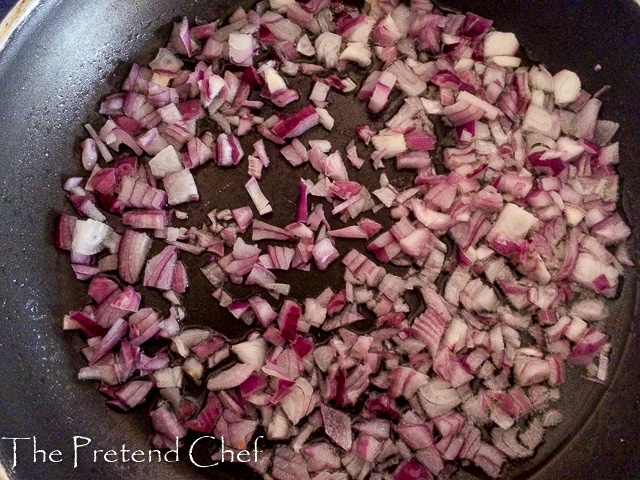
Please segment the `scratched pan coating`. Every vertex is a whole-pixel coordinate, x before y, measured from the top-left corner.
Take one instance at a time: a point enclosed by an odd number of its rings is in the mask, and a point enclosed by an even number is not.
[[[76,381],[76,371],[83,364],[78,337],[60,331],[60,318],[65,312],[86,302],[85,290],[73,277],[66,255],[55,251],[52,243],[53,213],[69,209],[60,190],[61,181],[70,174],[79,173],[78,142],[84,135],[82,123],[99,121],[96,111],[102,97],[118,88],[131,62],[148,62],[169,35],[171,22],[184,14],[190,18],[211,19],[228,14],[237,3],[232,1],[200,0],[109,1],[97,0],[45,0],[21,3],[23,10],[36,5],[0,54],[0,437],[36,437],[39,449],[62,451],[62,463],[33,463],[28,443],[19,443],[18,467],[8,473],[14,480],[53,479],[212,479],[253,478],[246,470],[230,465],[198,470],[182,452],[179,463],[93,462],[88,449],[148,449],[147,409],[121,415],[106,408],[93,383]],[[548,65],[552,72],[565,67],[577,72],[591,93],[608,84],[612,86],[605,96],[602,117],[620,122],[622,201],[637,244],[640,221],[640,88],[639,76],[640,8],[632,1],[604,2],[510,1],[506,0],[448,1],[446,5],[461,11],[470,10],[493,19],[498,29],[515,32],[530,56]],[[640,431],[640,356],[636,272],[632,269],[626,272],[621,299],[615,305],[608,331],[613,334],[612,378],[605,387],[582,380],[580,371],[571,369],[560,406],[566,422],[547,433],[547,440],[533,460],[514,464],[505,471],[505,478],[547,480],[578,478],[585,480],[640,478],[638,435]],[[204,208],[240,206],[249,202],[242,189],[236,187],[246,174],[242,166],[221,176],[215,168],[198,177]],[[191,322],[209,325],[236,339],[245,332],[210,300],[210,288],[195,275],[186,300]],[[293,215],[297,177],[310,173],[275,168],[267,170],[263,189],[274,205],[275,215],[270,221],[283,224]],[[339,129],[330,136],[335,146],[347,144],[354,126],[367,120],[363,107],[348,99],[332,108]],[[295,296],[312,295],[340,280],[337,267],[320,276],[282,278],[293,283]],[[77,468],[73,461],[73,435],[91,438],[92,444],[80,453]],[[6,465],[12,461],[11,441],[0,441],[0,458]],[[367,185],[375,184],[378,175],[367,169],[360,180]],[[463,471],[454,478],[477,479],[475,472]]]

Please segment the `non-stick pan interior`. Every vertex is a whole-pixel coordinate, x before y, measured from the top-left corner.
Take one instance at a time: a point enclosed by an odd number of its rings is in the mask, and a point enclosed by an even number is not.
[[[86,303],[85,288],[74,279],[66,255],[55,251],[52,242],[54,212],[70,210],[59,188],[64,177],[80,172],[77,156],[79,139],[84,138],[83,123],[100,121],[96,113],[101,97],[117,89],[133,61],[148,62],[169,35],[171,22],[184,14],[191,19],[212,19],[229,13],[238,3],[212,0],[133,2],[67,0],[63,2],[43,0],[0,54],[0,252],[0,437],[35,437],[40,450],[62,450],[63,463],[33,463],[32,442],[19,442],[15,479],[144,479],[250,478],[244,470],[195,468],[184,454],[178,463],[106,463],[81,454],[74,468],[73,436],[90,437],[92,449],[149,449],[146,410],[123,415],[107,409],[93,384],[76,381],[76,371],[83,364],[78,337],[61,333],[60,320],[65,312]],[[618,2],[570,2],[453,1],[444,4],[460,11],[470,10],[493,19],[498,29],[515,32],[531,57],[547,64],[552,71],[565,67],[577,72],[590,92],[612,85],[604,97],[603,118],[619,121],[625,211],[637,237],[640,220],[640,139],[638,46],[640,42],[640,9],[631,0]],[[609,324],[614,346],[612,379],[606,387],[582,380],[580,371],[571,371],[560,408],[567,420],[550,434],[536,459],[510,467],[506,478],[564,479],[639,478],[640,378],[636,298],[637,284],[635,272],[630,270]],[[208,302],[209,288],[195,283],[186,300],[194,313],[193,321],[217,326],[231,337],[239,332]],[[228,186],[234,175],[224,184],[212,177],[207,201],[232,207],[248,203],[243,194]],[[298,286],[298,293],[318,291],[333,278],[329,275]],[[342,122],[365,118],[355,102],[344,106]],[[0,457],[11,465],[12,441],[1,440]],[[296,183],[282,178],[272,183],[273,197]],[[280,193],[278,202],[286,209],[291,197]],[[343,127],[336,144],[348,138],[349,128]],[[473,473],[463,472],[457,478],[474,478]]]

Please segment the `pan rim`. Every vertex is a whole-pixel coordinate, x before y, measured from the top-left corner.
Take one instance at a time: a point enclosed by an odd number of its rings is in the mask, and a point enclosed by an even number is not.
[[[0,54],[2,52],[10,40],[14,32],[16,32],[22,26],[33,10],[37,7],[41,0],[19,0],[7,14],[0,23]]]

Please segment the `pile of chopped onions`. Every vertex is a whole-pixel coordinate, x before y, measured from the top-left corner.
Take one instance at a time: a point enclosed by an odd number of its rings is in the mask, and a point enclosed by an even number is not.
[[[598,118],[601,101],[582,89],[578,75],[566,69],[553,75],[542,66],[522,67],[515,35],[493,30],[491,21],[473,14],[444,14],[426,0],[368,3],[365,12],[328,0],[260,2],[249,12],[239,9],[226,21],[192,26],[186,18],[175,24],[170,40],[147,67],[134,64],[120,91],[105,98],[99,109],[107,121],[82,142],[82,163],[90,176],[69,178],[64,187],[78,216],[59,214],[55,246],[70,252],[71,266],[78,279],[89,281],[90,304],[63,317],[65,330],[79,330],[87,342],[80,379],[97,381],[110,406],[127,411],[160,394],[150,413],[155,448],[172,447],[190,431],[224,438],[227,446],[239,452],[261,434],[271,441],[258,462],[248,464],[265,478],[288,480],[446,478],[470,462],[497,478],[506,460],[533,456],[546,431],[562,419],[551,404],[559,399],[566,365],[583,365],[591,379],[606,382],[610,342],[602,328],[625,266],[632,265],[624,243],[631,232],[618,211],[618,143],[610,143],[619,125]],[[248,168],[247,207],[210,211],[208,225],[188,228],[171,226],[188,215],[175,207],[199,200],[198,169]],[[211,284],[215,301],[252,329],[245,339],[234,343],[208,328],[182,327],[189,315],[182,298],[193,275],[182,261],[188,255],[203,256],[201,272]],[[279,227],[267,221],[273,207],[260,186],[263,169],[285,160],[295,168],[308,162],[319,176],[300,180],[297,207],[289,225]],[[353,94],[372,115],[382,115],[383,128],[359,125],[344,152],[313,136],[315,130],[335,127],[331,100]],[[338,291],[327,288],[314,298],[290,298],[290,285],[278,281],[278,271],[296,269],[310,274],[336,263],[343,266],[344,284]],[[414,172],[413,186],[401,190],[381,172],[379,188],[371,191],[348,176],[370,159],[375,169],[395,168]],[[147,306],[138,286],[160,290],[169,305],[167,316]],[[259,286],[265,294],[233,299],[226,288],[230,284]],[[376,326],[367,334],[356,334],[348,325],[374,317]],[[309,97],[289,85],[288,76],[307,77]],[[416,313],[406,302],[409,292],[418,292],[426,305]],[[348,66],[367,73],[359,86],[345,72]],[[264,141],[280,145],[282,158],[269,158]],[[357,240],[346,252],[337,249],[335,238]],[[215,122],[216,128],[196,136],[203,118]],[[380,211],[387,212],[390,229],[370,217]],[[385,266],[404,267],[402,276],[391,274]],[[446,127],[445,135],[436,136],[434,121]],[[248,143],[244,137],[255,131],[262,139]],[[278,114],[262,117],[265,106]]]

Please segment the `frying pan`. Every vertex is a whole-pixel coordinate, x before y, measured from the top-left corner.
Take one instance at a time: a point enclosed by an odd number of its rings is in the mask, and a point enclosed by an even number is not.
[[[20,480],[57,479],[146,479],[254,478],[247,471],[231,466],[197,469],[184,457],[177,463],[107,463],[80,456],[77,468],[73,464],[72,436],[90,437],[92,449],[130,448],[148,450],[147,407],[129,414],[118,414],[105,407],[93,384],[78,382],[75,375],[82,362],[78,337],[61,332],[60,321],[63,314],[87,301],[84,290],[73,277],[67,257],[52,247],[53,214],[69,208],[59,188],[64,177],[79,172],[78,143],[84,136],[83,123],[100,121],[95,112],[100,98],[118,88],[132,61],[148,62],[169,35],[171,22],[180,17],[211,19],[228,14],[238,3],[228,0],[160,0],[148,1],[82,0],[21,1],[16,8],[30,12],[25,21],[10,21],[7,30],[15,30],[0,55],[0,398],[0,437],[36,437],[38,449],[62,451],[63,462],[33,462],[31,442],[18,443],[18,467],[8,469],[9,478]],[[552,72],[565,67],[577,72],[590,92],[611,84],[604,98],[602,117],[620,122],[622,204],[634,233],[631,246],[637,251],[640,222],[640,53],[640,7],[630,0],[600,2],[580,1],[446,0],[445,5],[461,11],[472,11],[495,20],[497,29],[515,32],[531,58],[545,63]],[[614,347],[609,381],[603,386],[586,381],[579,370],[570,369],[560,408],[566,421],[552,431],[534,459],[512,465],[505,472],[505,478],[560,479],[640,479],[640,345],[637,271],[629,268],[608,325]],[[193,322],[210,324],[231,336],[240,335],[218,311],[209,309],[207,288],[193,284],[186,305],[193,308]],[[226,184],[214,184],[207,202],[225,201],[232,207],[248,203],[245,197],[230,187],[235,177],[231,173]],[[315,291],[333,281],[330,275],[297,286],[298,292]],[[0,461],[10,468],[12,459],[12,442],[0,440]],[[272,200],[288,184],[286,178],[278,178],[266,193]],[[352,109],[344,108],[336,124],[353,126]],[[477,479],[475,472],[463,471],[454,478]],[[278,202],[285,207],[291,201],[281,194]],[[340,133],[346,139],[349,128]]]

